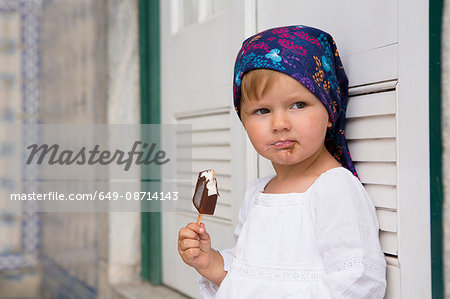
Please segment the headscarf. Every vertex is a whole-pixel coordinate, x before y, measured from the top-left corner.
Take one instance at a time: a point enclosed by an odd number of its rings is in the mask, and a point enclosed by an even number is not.
[[[348,96],[348,82],[333,36],[319,29],[301,25],[274,28],[263,31],[250,37],[244,41],[235,62],[233,86],[234,107],[240,119],[241,80],[248,71],[256,69],[269,69],[281,72],[290,76],[295,79],[313,93],[323,104],[327,109],[332,126],[327,131],[325,139],[325,145],[328,150],[341,165],[349,170],[358,177],[350,155],[344,133],[345,118]]]

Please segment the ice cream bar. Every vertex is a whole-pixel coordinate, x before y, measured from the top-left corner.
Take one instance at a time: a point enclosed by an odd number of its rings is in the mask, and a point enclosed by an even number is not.
[[[200,214],[197,222],[198,224],[200,221],[200,215],[205,214],[213,215],[219,194],[218,191],[217,181],[214,175],[214,170],[209,169],[200,172],[198,176],[194,194],[193,197],[193,204]]]

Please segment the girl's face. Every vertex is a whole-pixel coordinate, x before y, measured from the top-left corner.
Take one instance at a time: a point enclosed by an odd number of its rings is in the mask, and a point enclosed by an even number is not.
[[[331,126],[327,110],[318,98],[305,87],[293,78],[280,72],[273,86],[258,99],[250,98],[241,104],[241,118],[250,140],[257,152],[264,157],[279,165],[294,165],[306,161],[315,154],[323,150],[327,126]]]

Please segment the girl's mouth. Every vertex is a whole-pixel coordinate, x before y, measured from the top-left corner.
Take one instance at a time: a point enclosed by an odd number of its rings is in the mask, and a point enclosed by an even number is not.
[[[292,140],[287,140],[283,141],[279,141],[275,142],[270,145],[266,146],[265,149],[266,150],[270,149],[271,147],[278,148],[284,148],[291,147],[295,142]]]

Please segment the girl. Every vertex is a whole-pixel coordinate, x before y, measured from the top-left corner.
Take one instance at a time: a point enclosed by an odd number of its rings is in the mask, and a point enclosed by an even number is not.
[[[218,251],[211,248],[211,240],[204,224],[190,223],[179,231],[178,251],[184,262],[193,267],[201,274],[200,289],[204,298],[353,298],[384,298],[386,284],[385,276],[386,262],[378,239],[379,227],[374,205],[359,180],[347,147],[344,132],[345,115],[348,93],[348,82],[333,38],[326,32],[306,26],[290,26],[266,30],[245,40],[236,58],[234,77],[234,105],[251,142],[257,152],[272,162],[276,175],[256,179],[249,184],[239,214],[239,222],[235,229],[235,248]]]

